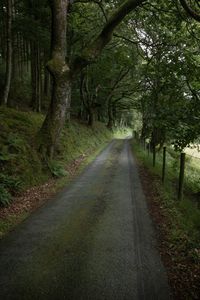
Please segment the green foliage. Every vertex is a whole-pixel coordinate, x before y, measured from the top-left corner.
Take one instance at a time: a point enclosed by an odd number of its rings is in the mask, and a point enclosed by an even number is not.
[[[62,134],[60,146],[58,150],[58,160],[66,162],[64,163],[69,163],[74,160],[78,157],[85,154],[93,151],[112,137],[112,133],[107,130],[103,124],[96,122],[94,127],[92,129],[86,125],[72,120],[69,124],[67,124],[65,129]]]
[[[35,137],[40,127],[43,120],[43,116],[39,114],[27,112],[21,112],[8,108],[0,107],[0,126],[2,129],[0,132],[0,182],[2,189],[9,194],[14,195],[19,191],[35,185],[41,184],[48,180],[51,176],[58,177],[67,176],[66,166],[82,155],[89,153],[95,150],[111,138],[112,134],[100,123],[95,124],[94,128],[90,128],[83,124],[73,120],[67,124],[62,134],[62,138],[61,143],[55,158],[48,166],[46,164],[41,158],[37,150],[37,141]],[[7,193],[4,197],[6,198]]]
[[[51,172],[53,176],[58,177],[62,177],[67,175],[67,171],[64,168],[64,166],[62,162],[53,160],[51,161],[50,161],[48,165]]]
[[[199,171],[200,165],[200,161],[195,160],[196,171],[196,176],[191,176],[191,169],[192,167],[194,172],[194,166],[191,162],[190,158],[186,159],[185,178],[185,192],[183,200],[180,202],[177,201],[177,191],[179,171],[179,160],[177,160],[177,154],[171,149],[167,151],[166,170],[166,177],[165,184],[163,187],[159,181],[158,184],[158,188],[163,202],[169,213],[173,221],[173,227],[171,230],[171,239],[177,242],[177,244],[180,243],[180,239],[183,235],[187,237],[184,241],[187,252],[188,251],[193,248],[195,243],[198,243],[198,246],[200,246],[200,241],[198,235],[200,227],[200,211],[198,207],[199,203],[195,198],[190,199],[192,194],[193,196],[195,192],[198,184],[198,191],[200,190]],[[156,166],[154,169],[152,166],[152,155],[148,156],[146,151],[143,150],[138,144],[134,143],[133,146],[134,151],[139,159],[154,174],[161,178],[162,170],[162,153],[158,153],[156,159]],[[170,155],[173,153],[174,157]],[[193,185],[191,182],[192,179]]]
[[[137,73],[140,83],[138,102],[138,108],[142,114],[143,118],[143,125],[142,136],[154,139],[158,145],[164,141],[170,142],[175,146],[177,150],[181,150],[199,136],[200,128],[199,116],[200,112],[199,89],[199,73],[200,69],[199,58],[199,45],[198,41],[200,37],[198,23],[190,20],[180,18],[177,14],[177,8],[172,0],[170,3],[161,0],[158,5],[150,7],[144,11],[142,9],[136,17],[137,21],[133,22],[136,27],[137,36],[140,40],[139,44],[142,48],[141,52],[144,57],[138,65]],[[145,22],[140,21],[145,18]]]
[[[0,219],[0,238],[7,233],[17,225],[15,224],[18,224],[24,220],[27,216],[28,215],[27,212],[25,212],[20,215],[16,214],[13,214],[9,216],[5,219],[4,218]]]
[[[6,206],[10,204],[11,200],[11,195],[6,189],[3,185],[0,184],[0,206]]]
[[[147,154],[138,144],[134,143],[133,146],[134,152],[141,162],[149,169],[151,173],[157,175],[156,186],[154,187],[160,196],[158,200],[170,222],[169,231],[170,235],[169,236],[170,242],[174,248],[177,248],[184,253],[189,256],[196,261],[200,262],[199,248],[200,240],[200,211],[198,207],[198,203],[189,197],[187,192],[184,197],[183,201],[177,201],[177,186],[175,180],[177,180],[177,176],[172,168],[174,158],[170,158],[170,154],[167,152],[167,166],[166,164],[167,172],[166,180],[164,187],[161,183],[162,155],[157,155],[157,161],[155,169],[152,166],[152,157],[147,155]],[[186,174],[186,183],[185,190],[186,192],[192,187],[187,184],[187,171]],[[186,171],[188,167],[186,164]]]
[[[185,182],[186,186],[192,191],[194,195],[198,196],[200,192],[200,159],[193,157],[189,157],[186,153],[186,157],[188,157],[188,159],[186,162],[186,167]],[[200,205],[200,201],[199,199],[199,203]]]
[[[2,186],[8,190],[12,194],[14,194],[18,192],[22,189],[22,182],[18,179],[20,178],[15,178],[8,175],[2,174],[0,174],[0,182],[1,186]]]
[[[9,160],[10,158],[9,154],[3,151],[1,152],[0,153],[0,162],[5,162]]]
[[[44,116],[33,113],[26,112],[20,112],[16,110],[2,107],[0,109],[0,126],[2,130],[0,132],[0,173],[8,175],[8,176],[17,178],[23,183],[22,187],[25,188],[45,181],[48,177],[48,171],[43,165],[40,158],[39,154],[36,149],[35,138],[36,133],[41,125]]]
[[[24,139],[20,137],[17,133],[13,133],[11,132],[8,136],[7,143],[9,147],[9,152],[13,152],[11,151],[18,152],[24,152],[25,150],[25,143]]]
[[[21,190],[22,186],[22,185],[21,181],[17,178],[12,177],[8,175],[0,173],[0,206],[5,206],[9,205],[12,200],[12,195],[14,195]]]

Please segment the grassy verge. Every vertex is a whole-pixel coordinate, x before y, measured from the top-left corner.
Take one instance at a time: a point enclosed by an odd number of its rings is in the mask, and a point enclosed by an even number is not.
[[[73,164],[65,166],[71,169],[71,172],[66,172],[66,174],[58,178],[54,178],[41,185],[36,186],[25,191],[20,193],[18,197],[14,197],[12,203],[7,207],[0,207],[0,239],[13,229],[20,223],[26,219],[33,211],[41,206],[63,188],[69,185],[84,169],[88,165],[93,161],[100,152],[104,149],[108,142],[104,142],[103,144],[96,149],[88,152],[88,154],[84,156],[84,158],[80,160],[78,159],[73,161]],[[29,198],[32,203],[27,205],[26,198]],[[4,212],[3,217],[1,215],[1,211]],[[77,161],[76,165],[74,163]],[[34,196],[31,195],[34,194]]]
[[[146,196],[149,200],[149,205],[160,236],[160,248],[168,273],[175,299],[199,299],[200,295],[200,212],[196,201],[194,201],[185,193],[183,200],[179,202],[177,199],[177,165],[178,161],[176,155],[168,153],[167,176],[164,186],[161,181],[162,159],[162,154],[157,154],[157,160],[156,165],[153,169],[152,162],[152,156],[150,155],[136,143],[133,143],[133,150],[142,170],[141,175]],[[189,171],[186,177],[185,191],[191,191],[191,177],[188,181]]]
[[[74,120],[67,124],[63,132],[59,149],[55,158],[51,163],[48,168],[41,159],[37,149],[34,138],[43,121],[43,115],[29,112],[20,112],[13,109],[4,108],[0,108],[0,125],[1,129],[0,134],[0,198],[5,200],[0,207],[0,237],[9,231],[28,216],[33,210],[40,206],[50,197],[60,189],[65,186],[76,176],[80,173],[87,164],[89,164],[113,137],[113,133],[106,129],[105,125],[97,122],[94,127],[90,128],[84,124]]]

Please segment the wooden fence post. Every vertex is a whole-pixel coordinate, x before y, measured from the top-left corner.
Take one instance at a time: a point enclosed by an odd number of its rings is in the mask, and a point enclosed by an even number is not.
[[[164,184],[165,179],[165,175],[166,163],[166,147],[163,147],[163,159],[162,174],[162,183]]]
[[[180,166],[179,181],[178,197],[178,200],[182,200],[183,196],[183,192],[184,180],[185,162],[185,153],[181,153],[180,160]]]

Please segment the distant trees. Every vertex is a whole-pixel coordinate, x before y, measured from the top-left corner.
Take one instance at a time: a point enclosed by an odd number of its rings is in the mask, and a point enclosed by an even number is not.
[[[12,72],[13,56],[12,29],[12,0],[7,0],[5,10],[6,8],[6,39],[7,43],[6,56],[6,77],[4,91],[3,99],[2,101],[4,105],[7,105],[10,88]]]
[[[29,82],[31,97],[25,96],[28,101],[23,103],[26,107],[30,106],[35,111],[41,111],[42,99],[46,92],[46,87],[50,80],[45,71],[47,60],[49,60],[50,48],[50,10],[46,0],[38,1],[8,1],[0,0],[1,31],[0,32],[0,76],[4,75],[3,85],[0,85],[0,91],[2,95],[2,101],[5,105],[18,106],[19,104],[13,101],[16,96],[22,88],[24,82]],[[11,92],[9,97],[9,91]]]
[[[158,12],[157,9],[151,8],[154,15],[154,19],[149,13],[141,12],[146,21],[141,28],[142,32],[141,41],[144,50],[143,53],[144,61],[140,69],[140,105],[139,109],[143,117],[143,125],[141,134],[141,138],[146,138],[150,139],[152,146],[161,147],[164,142],[172,142],[177,148],[182,149],[199,136],[200,132],[200,105],[197,105],[199,97],[200,87],[198,78],[200,70],[199,59],[199,40],[200,36],[197,24],[189,22],[186,17],[178,18],[175,14],[170,16],[164,12],[165,8],[163,6],[163,10]],[[143,17],[138,16],[139,22]],[[176,8],[171,7],[172,11]]]

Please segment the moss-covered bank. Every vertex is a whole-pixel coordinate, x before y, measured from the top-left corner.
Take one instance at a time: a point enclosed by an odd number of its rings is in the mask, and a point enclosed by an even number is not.
[[[86,125],[77,121],[73,120],[68,124],[67,123],[62,135],[62,139],[54,161],[48,166],[41,158],[40,154],[37,150],[37,146],[35,136],[42,123],[44,116],[40,114],[31,112],[22,112],[12,109],[1,107],[0,112],[0,185],[8,186],[9,192],[14,193],[16,189],[24,190],[28,188],[46,182],[52,175],[57,176],[65,175],[65,167],[78,157],[87,153],[91,153],[102,145],[107,141],[112,138],[111,132],[101,123],[96,123],[94,128],[90,128]]]

